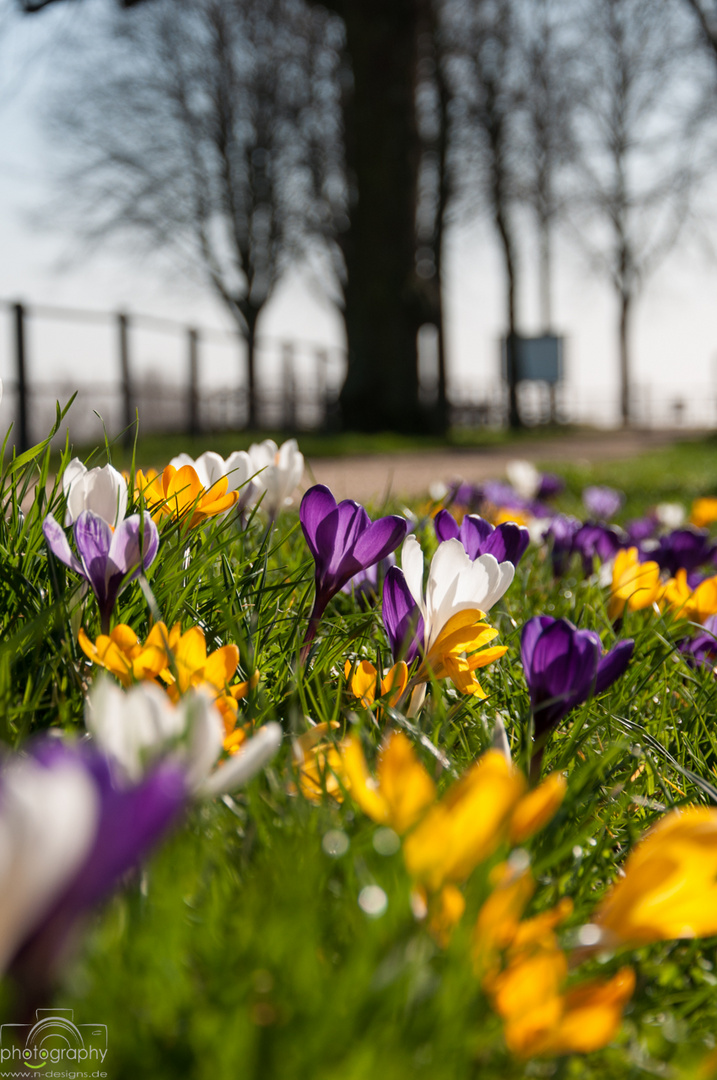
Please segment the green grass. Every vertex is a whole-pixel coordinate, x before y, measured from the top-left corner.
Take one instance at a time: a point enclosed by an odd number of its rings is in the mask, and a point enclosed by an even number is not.
[[[637,516],[649,507],[665,502],[681,502],[688,507],[696,496],[717,494],[717,437],[708,437],[677,443],[666,448],[652,451],[626,461],[569,464],[564,462],[543,461],[542,466],[554,468],[567,481],[567,493],[563,504],[566,510],[578,511],[581,488],[588,484],[608,484],[625,492],[627,500],[621,517]]]
[[[357,456],[413,451],[427,451],[446,448],[501,448],[513,445],[517,448],[572,434],[582,429],[566,425],[545,425],[526,429],[516,434],[501,428],[455,428],[444,437],[429,435],[410,436],[389,432],[366,434],[348,432],[332,433],[300,432],[295,434],[306,458],[317,458]],[[142,435],[141,426],[136,445],[137,460],[157,468],[183,451],[194,457],[206,450],[213,450],[226,457],[235,450],[248,449],[252,443],[271,437],[280,445],[290,435],[280,431],[262,431],[252,432],[244,430],[210,433],[192,437],[181,433]],[[128,467],[132,454],[118,437],[112,444],[112,458],[118,468]],[[84,459],[97,452],[95,447],[78,447],[75,452]]]
[[[438,1080],[499,1080],[533,1075],[605,1079],[665,1075],[688,1078],[714,1044],[717,1022],[716,941],[668,942],[608,957],[586,969],[606,977],[628,961],[637,971],[638,986],[615,1043],[591,1056],[524,1063],[512,1058],[467,957],[471,926],[488,892],[488,870],[507,853],[503,847],[467,882],[467,913],[446,950],[440,948],[410,910],[411,887],[400,851],[384,856],[374,843],[378,828],[349,800],[313,805],[296,792],[289,742],[311,721],[339,720],[342,730],[358,730],[372,760],[384,726],[349,696],[342,673],[348,656],[389,657],[379,615],[341,594],[330,604],[306,675],[299,673],[296,658],[311,604],[313,567],[294,512],[269,529],[258,514],[243,533],[228,519],[191,534],[173,524],[163,530],[160,554],[147,578],[164,621],[204,625],[210,647],[237,642],[243,670],[261,669],[261,682],[243,712],[258,724],[276,718],[287,732],[286,746],[264,776],[233,798],[195,808],[146,868],[93,917],[57,988],[54,1004],[74,1008],[76,1022],[108,1025],[110,1078],[240,1078],[244,1080],[403,1080],[412,1075]],[[676,648],[687,627],[651,611],[628,614],[619,635],[635,637],[637,652],[626,676],[599,698],[575,710],[548,744],[545,768],[568,773],[568,794],[555,820],[527,844],[538,886],[530,911],[541,911],[568,895],[576,906],[563,934],[587,922],[627,851],[666,807],[709,800],[705,788],[717,783],[717,683],[710,671],[688,669]],[[48,508],[61,513],[60,493],[48,483],[51,460],[46,449],[2,479],[4,513],[0,522],[0,737],[13,748],[48,726],[81,733],[85,690],[94,677],[76,643],[80,624],[93,638],[100,631],[94,601],[79,595],[73,575],[48,559],[40,527]],[[606,612],[607,589],[571,570],[554,582],[544,551],[530,549],[508,593],[489,616],[510,652],[482,674],[488,701],[459,696],[448,684],[434,685],[418,721],[407,726],[422,761],[443,791],[490,743],[496,712],[503,716],[516,762],[526,762],[530,703],[519,657],[520,629],[533,614],[563,615],[600,633],[606,648],[617,639]],[[662,501],[717,492],[717,444],[705,439],[623,463],[558,467],[569,483],[561,506],[576,513],[584,483],[612,483],[627,494],[622,520]],[[145,441],[137,446],[137,462],[162,465],[177,450],[234,449],[251,441]],[[151,626],[145,596],[135,584],[121,596],[117,617],[143,637]],[[366,884],[379,884],[389,900],[384,915],[370,919],[358,905],[359,892]],[[337,454],[405,446],[378,439],[327,443]],[[331,829],[344,832],[349,844],[336,858],[322,844]],[[416,528],[426,553],[435,549],[432,525],[423,519]],[[303,436],[299,445],[307,456],[317,453]],[[13,987],[3,990],[8,1011]]]

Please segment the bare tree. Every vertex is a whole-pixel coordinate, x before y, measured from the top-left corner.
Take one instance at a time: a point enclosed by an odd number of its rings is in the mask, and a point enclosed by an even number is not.
[[[446,0],[442,13],[448,56],[447,64],[451,86],[451,155],[456,195],[467,213],[485,212],[490,217],[502,250],[506,283],[506,351],[510,428],[521,427],[517,396],[518,377],[516,347],[519,329],[518,292],[520,261],[517,225],[515,215],[519,194],[522,165],[520,133],[520,113],[525,91],[518,47],[519,33],[514,0]]]
[[[567,207],[567,175],[576,155],[575,117],[582,90],[577,77],[576,63],[579,50],[574,29],[574,5],[566,4],[565,0],[530,0],[519,7],[520,23],[517,43],[526,86],[520,109],[522,160],[519,182],[520,197],[532,210],[537,224],[539,257],[540,313],[543,331],[551,331],[553,317],[552,288],[554,232]]]
[[[257,322],[287,264],[305,257],[320,243],[335,265],[340,258],[332,238],[345,199],[335,72],[342,33],[339,21],[320,9],[310,9],[300,0],[158,0],[138,8],[131,19],[118,15],[111,19],[109,39],[99,48],[93,33],[89,53],[54,109],[55,131],[75,156],[61,183],[61,199],[75,208],[75,221],[85,239],[97,243],[115,235],[151,251],[172,252],[193,272],[199,270],[232,315],[247,347],[249,425],[257,425],[255,350]]]
[[[580,153],[576,176],[576,203],[581,211],[576,235],[587,250],[594,267],[611,281],[618,303],[618,334],[621,419],[628,426],[632,416],[631,361],[631,327],[635,302],[648,276],[674,247],[688,223],[698,182],[706,171],[700,134],[706,115],[702,102],[703,81],[690,27],[680,8],[668,0],[584,0],[580,11],[582,100],[580,110]]]
[[[24,14],[36,14],[58,1],[56,0],[17,0],[19,8]],[[133,7],[140,3],[144,2],[144,0],[116,0],[119,7],[126,8]]]
[[[436,401],[432,404],[434,429],[444,430],[448,422],[446,332],[443,301],[445,242],[453,196],[453,184],[448,162],[449,140],[448,116],[451,97],[447,69],[446,42],[440,18],[440,0],[427,0],[419,5],[415,96],[416,124],[420,142],[415,211],[415,272],[418,279],[417,291],[421,301],[421,322],[435,328],[437,370],[435,374]]]
[[[717,61],[717,6],[713,0],[706,2],[702,0],[686,0],[687,6],[695,15],[703,42],[712,53]]]

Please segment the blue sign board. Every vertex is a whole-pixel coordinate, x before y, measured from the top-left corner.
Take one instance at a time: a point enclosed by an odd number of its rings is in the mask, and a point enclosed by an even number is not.
[[[561,381],[563,374],[563,338],[553,335],[543,335],[536,337],[525,337],[519,336],[514,339],[515,361],[517,369],[517,381],[540,381],[555,384]],[[506,339],[502,340],[502,364],[503,378],[506,379],[507,370],[506,357]]]

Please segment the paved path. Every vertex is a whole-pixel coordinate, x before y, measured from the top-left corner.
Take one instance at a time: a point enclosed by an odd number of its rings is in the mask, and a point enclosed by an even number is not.
[[[457,478],[472,482],[503,476],[506,464],[512,459],[521,458],[544,464],[583,461],[588,463],[606,460],[628,459],[700,434],[686,431],[606,431],[572,435],[517,444],[513,447],[431,450],[358,457],[316,459],[308,462],[308,476],[329,487],[337,499],[352,498],[361,501],[381,502],[389,493],[396,497],[419,496],[427,492],[430,484],[436,481],[448,482]]]

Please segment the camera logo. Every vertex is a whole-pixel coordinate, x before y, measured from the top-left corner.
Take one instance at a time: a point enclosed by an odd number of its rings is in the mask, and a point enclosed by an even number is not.
[[[0,1024],[0,1065],[9,1062],[20,1064],[25,1068],[37,1070],[65,1062],[104,1063],[107,1052],[107,1026],[100,1024],[74,1024],[72,1009],[43,1009],[37,1008],[35,1024]]]

